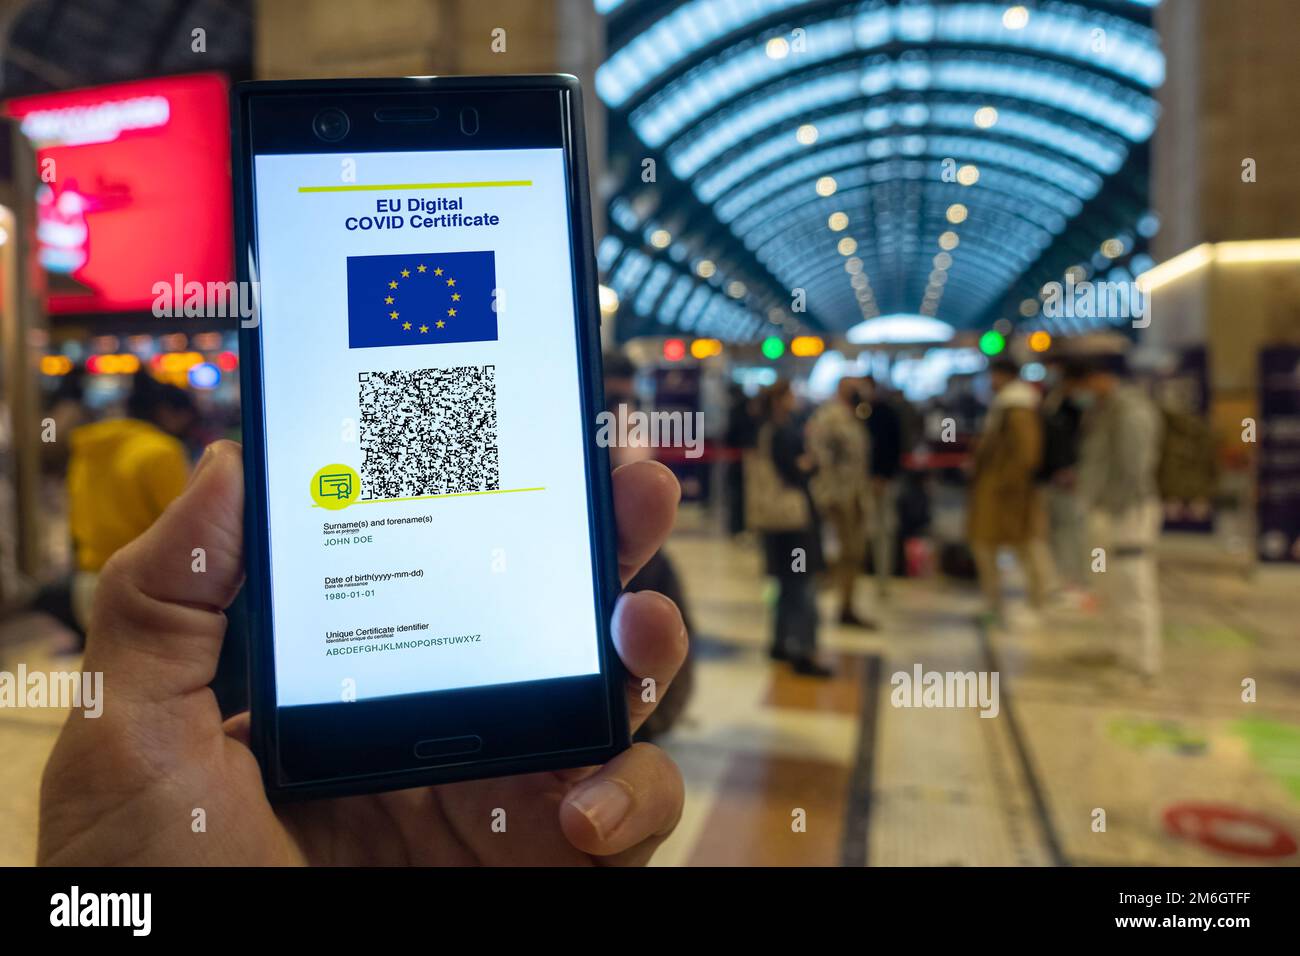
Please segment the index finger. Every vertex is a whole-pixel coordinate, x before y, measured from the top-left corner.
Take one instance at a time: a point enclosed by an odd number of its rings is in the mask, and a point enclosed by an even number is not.
[[[612,473],[615,513],[618,530],[618,557],[621,582],[624,586],[660,548],[672,529],[681,492],[677,479],[665,465],[652,461],[642,461],[621,466]]]

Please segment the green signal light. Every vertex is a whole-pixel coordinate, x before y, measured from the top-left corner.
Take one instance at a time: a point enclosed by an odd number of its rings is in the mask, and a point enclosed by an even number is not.
[[[982,352],[989,356],[999,355],[1006,348],[1006,339],[1001,333],[995,330],[990,330],[983,334],[979,341],[979,347]]]
[[[783,355],[785,348],[783,341],[779,338],[774,336],[769,336],[763,342],[761,348],[762,353],[768,360],[775,360],[779,358]]]

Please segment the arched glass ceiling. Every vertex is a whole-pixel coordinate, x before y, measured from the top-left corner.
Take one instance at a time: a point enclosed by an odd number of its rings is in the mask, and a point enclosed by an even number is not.
[[[1099,191],[1102,181],[1100,176],[1056,154],[1040,152],[1018,144],[1010,144],[963,135],[929,135],[927,139],[927,153],[941,157],[960,157],[965,161],[1020,170],[1026,174],[1058,186],[1081,200],[1091,199]],[[713,203],[726,191],[779,162],[806,149],[797,139],[794,128],[765,141],[753,149],[717,164],[693,182],[696,193],[705,203]],[[860,135],[862,123],[859,113],[817,120],[818,140],[824,147],[830,142]],[[855,144],[859,150],[851,162],[867,161],[866,144]],[[846,119],[853,130],[838,134],[842,119]],[[828,172],[833,168],[828,162],[825,168]]]
[[[595,0],[594,4],[598,13],[607,14],[616,12],[627,7],[636,7],[638,0]],[[1129,2],[1140,7],[1153,7],[1158,5],[1161,0],[1111,0],[1117,4],[1122,5]],[[709,0],[704,6],[725,8],[738,5],[732,0]],[[804,0],[788,0],[778,6],[786,7],[799,5]],[[663,0],[639,0],[644,3],[659,3]]]
[[[827,267],[822,271],[812,274],[792,267],[791,272],[799,277],[799,287],[805,291],[808,308],[832,312],[841,319],[853,317],[854,310],[853,303],[855,294],[849,282],[849,276],[840,269]],[[975,295],[982,298],[989,294],[987,285],[980,281],[978,277],[964,276],[953,270],[950,278],[945,280],[949,289],[961,289],[963,294]],[[909,288],[896,299],[909,303],[909,308],[915,308],[924,295],[924,281]]]
[[[948,64],[913,63],[908,67],[901,63],[879,60],[860,69],[856,65],[751,97],[712,119],[702,122],[668,146],[667,152],[675,174],[685,179],[742,142],[774,126],[845,101],[869,102],[863,96],[882,102],[875,110],[864,105],[861,120],[864,130],[878,130],[894,123],[910,126],[949,125],[970,129],[974,111],[996,96],[1046,106],[1045,113],[1068,113],[1061,120],[1085,119],[1096,133],[1058,132],[1054,146],[1085,151],[1092,164],[1108,172],[1127,147],[1119,136],[1106,132],[1125,133],[1131,142],[1143,142],[1153,132],[1157,109],[1151,97],[1124,93],[1106,84],[1082,84],[1074,77],[1073,96],[1067,96],[1047,81],[1053,72],[1045,65],[971,63],[950,71]],[[932,116],[924,104],[914,100],[893,110],[884,98],[888,94],[905,91],[913,95],[934,89],[961,95],[982,92],[981,78],[988,78],[991,90],[963,114],[944,113]],[[905,71],[919,68],[943,82],[932,84],[902,78]],[[1010,76],[1022,76],[1023,87],[1015,92]],[[1072,79],[1067,73],[1057,80],[1065,84]]]
[[[659,21],[617,53],[597,70],[597,92],[610,106],[622,106],[635,91],[652,84],[668,70],[696,52],[730,33],[751,23],[803,4],[806,0],[697,0],[682,5]],[[597,0],[597,12],[608,12],[619,5],[615,0]]]
[[[1120,0],[1038,0],[1021,29],[1003,24],[1008,4],[956,0],[946,3],[870,0],[853,5],[813,0],[697,0],[665,5],[604,0],[608,9],[625,11],[612,57],[598,72],[597,91],[619,116],[611,127],[633,157],[656,156],[672,174],[657,183],[638,183],[633,159],[625,186],[610,205],[611,220],[653,259],[671,259],[676,271],[651,268],[623,275],[636,315],[679,327],[738,309],[771,318],[796,287],[806,290],[813,322],[840,328],[883,311],[934,313],[959,324],[976,321],[1051,263],[1095,261],[1100,240],[1129,231],[1145,207],[1146,181],[1133,179],[1133,154],[1153,133],[1158,112],[1151,90],[1163,80],[1164,61],[1143,4]],[[686,304],[701,301],[701,275],[718,305],[690,316]],[[960,236],[960,247],[939,246],[949,232]],[[832,211],[849,221],[830,225]]]
[[[838,240],[838,234],[832,236],[827,229],[827,218],[836,211],[846,213],[850,226],[858,227],[851,234],[872,221],[872,211],[882,202],[872,194],[872,185],[838,191],[834,197],[817,197],[811,188],[798,191],[799,199],[791,204],[786,196],[781,208],[743,235],[746,246],[760,256],[773,243],[783,244],[796,234],[798,225],[812,223],[826,237]],[[1067,222],[1066,214],[1049,203],[1057,197],[1046,194],[1047,201],[1028,200],[1020,182],[1008,176],[990,186],[985,180],[995,177],[986,172],[978,185],[963,192],[962,197],[968,206],[1009,208],[1027,224],[1016,232],[1054,235]],[[940,205],[951,194],[940,186],[929,188],[932,177],[928,174],[910,175],[907,169],[890,172],[900,178],[921,181],[926,188],[919,195]]]
[[[701,50],[745,26],[806,5],[806,0],[694,0],[684,3],[618,51],[597,71],[597,92],[612,107],[624,106],[631,97],[662,81],[670,71]],[[859,44],[887,42],[894,37],[916,43],[937,39],[976,42],[1008,31],[1001,21],[1002,6],[986,5],[937,18],[932,7],[918,12],[905,8],[874,10],[857,22]],[[1064,21],[1075,27],[1083,21],[1092,40],[1091,30],[1106,27],[1091,16],[1079,17],[1077,7],[1027,34],[1024,45],[1050,49],[1053,45],[1049,30]],[[1147,86],[1155,87],[1163,80],[1163,66],[1139,57],[1144,77],[1155,77]],[[622,5],[618,0],[595,0],[598,13],[609,13]],[[1132,0],[1137,6],[1158,6],[1159,0]],[[1125,20],[1122,29],[1132,29]]]
[[[749,211],[780,196],[787,196],[801,184],[805,184],[808,194],[815,194],[815,181],[823,175],[834,174],[837,169],[856,166],[860,169],[856,175],[895,175],[892,167],[882,166],[880,161],[900,157],[924,157],[933,154],[925,137],[917,136],[913,142],[911,137],[882,138],[863,143],[853,143],[832,149],[813,153],[797,161],[780,166],[722,198],[714,207],[720,222],[733,223]],[[1026,192],[1036,193],[1040,186],[1027,177]],[[1079,207],[1071,203],[1060,209],[1077,215]],[[935,166],[932,178],[941,182],[941,170]],[[953,192],[951,201],[959,201],[961,197]],[[1060,203],[1067,203],[1066,197],[1062,194]]]
[[[1006,4],[959,3],[941,6],[881,6],[874,0],[867,11],[803,26],[802,51],[776,59],[767,54],[763,36],[731,48],[670,81],[631,114],[634,127],[646,143],[657,148],[726,99],[738,96],[784,77],[856,51],[874,52],[891,43],[952,45],[962,47],[994,46],[1039,54],[1078,64],[1094,73],[1099,70],[1151,90],[1164,81],[1164,62],[1153,31],[1125,19],[1066,4],[1036,8],[1026,28],[1011,31],[1001,23]],[[649,45],[634,53],[649,32],[619,52],[597,71],[597,92],[610,107],[623,107],[637,89],[643,89],[668,75],[668,66],[684,63],[691,52],[678,43],[679,55],[664,63],[668,41],[656,39],[658,54]],[[628,76],[637,85],[614,78]],[[672,16],[682,16],[686,8],[679,8]],[[626,54],[635,62],[619,61]],[[620,62],[617,74],[609,69]]]
[[[675,329],[737,341],[751,341],[758,335],[764,323],[743,306],[707,284],[699,283],[663,262],[657,262],[650,256],[635,249],[614,248],[602,242],[602,258],[610,261],[601,265],[608,273],[608,285],[625,301],[630,301],[631,312],[640,319],[650,319],[652,323],[639,326],[641,333],[667,333]]]
[[[986,279],[1011,279],[1016,273],[1016,265],[1027,265],[1035,252],[1039,252],[1049,244],[1054,234],[1051,230],[1038,227],[1026,219],[1012,201],[986,201],[980,210],[981,222],[995,226],[1000,236],[996,241],[980,237],[978,229],[970,228],[961,248],[952,252],[954,272],[973,264],[970,260],[972,249],[982,247],[986,249],[985,260],[977,274]],[[756,257],[791,288],[805,286],[818,261],[823,259],[835,263],[831,256],[842,236],[850,236],[857,244],[857,255],[862,258],[886,252],[879,242],[873,242],[872,224],[859,222],[856,227],[834,235],[825,230],[825,218],[809,223],[818,227],[801,230],[796,226],[755,250]],[[942,230],[935,222],[927,261],[921,275],[929,271],[928,260],[942,250],[935,240]],[[1012,239],[1018,251],[1007,251]]]
[[[902,248],[926,249],[924,268],[916,272],[923,277],[929,270],[929,259],[942,250],[936,240],[947,224],[925,219],[918,210],[914,216],[904,215],[885,223],[858,220],[855,229],[852,215],[849,230],[834,235],[825,229],[825,222],[795,225],[783,236],[755,250],[756,257],[792,287],[807,285],[821,260],[840,268],[843,260],[831,256],[842,236],[851,236],[857,243],[856,255],[864,260],[881,259],[897,254]],[[980,212],[982,222],[997,228],[1003,239],[995,242],[971,228],[958,250],[952,251],[953,271],[975,266],[981,276],[1010,278],[1050,244],[1053,235],[1028,223],[1013,209],[991,205]],[[923,237],[912,243],[905,243],[900,239],[887,243],[880,241],[905,224],[913,226],[909,231]],[[870,262],[866,272],[871,279]],[[817,224],[821,228],[806,228]]]

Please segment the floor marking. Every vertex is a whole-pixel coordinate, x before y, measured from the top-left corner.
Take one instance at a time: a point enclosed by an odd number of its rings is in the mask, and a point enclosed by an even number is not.
[[[847,799],[846,817],[843,829],[841,866],[866,867],[868,860],[870,816],[874,781],[874,763],[878,722],[879,688],[882,676],[882,663],[880,655],[872,654],[864,659],[865,673],[862,678],[862,698],[858,738]]]
[[[1006,720],[1009,733],[1020,763],[1050,857],[1054,866],[1069,866],[1052,823],[1044,792],[1033,766],[1025,739],[1016,716],[1006,681],[1001,681],[999,688],[1001,714]],[[1001,672],[998,661],[989,636],[987,624],[981,619],[976,626],[980,644],[986,658],[986,665],[990,672],[995,671]]]

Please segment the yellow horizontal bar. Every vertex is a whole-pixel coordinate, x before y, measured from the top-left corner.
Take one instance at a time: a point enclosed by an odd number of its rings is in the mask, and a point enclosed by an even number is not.
[[[530,492],[545,491],[545,486],[511,489],[502,489],[420,496],[386,499],[366,499],[349,502],[345,507],[350,507],[354,505],[376,503],[390,503],[460,497]],[[321,508],[321,504],[313,503],[312,508]]]
[[[503,489],[421,496],[387,499],[370,499],[351,502],[351,504],[384,503],[425,500],[469,496],[487,495],[528,492],[544,491],[545,487],[531,487],[527,488]]]
[[[299,186],[298,192],[305,193],[348,192],[392,190],[443,189],[505,187],[525,187],[533,185],[531,180],[514,180],[512,181],[478,181],[431,183],[376,184],[372,185],[360,184],[329,186]]]

